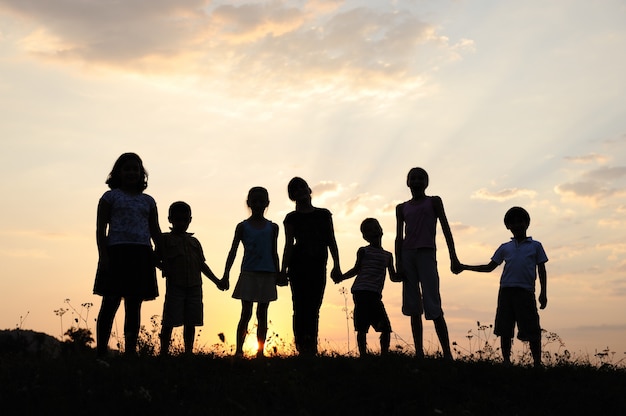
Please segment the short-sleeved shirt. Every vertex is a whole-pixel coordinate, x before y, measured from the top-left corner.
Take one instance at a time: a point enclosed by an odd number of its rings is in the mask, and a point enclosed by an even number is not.
[[[387,267],[392,261],[392,254],[384,249],[370,246],[367,246],[359,248],[361,264],[360,270],[356,277],[351,289],[352,294],[359,291],[366,291],[375,292],[381,294],[384,286]]]
[[[205,260],[200,242],[190,233],[171,233],[163,233],[161,246],[163,261],[163,275],[167,278],[168,283],[180,286],[187,287],[202,285],[201,270]]]
[[[156,202],[151,196],[144,193],[127,193],[117,188],[108,191],[104,193],[101,199],[110,205],[111,211],[107,236],[107,245],[132,244],[151,245],[150,240],[150,229],[149,222],[150,214],[156,207]]]
[[[499,265],[504,261],[505,263],[500,282],[500,287],[518,287],[535,292],[536,270],[537,265],[547,262],[548,258],[540,242],[533,240],[530,236],[526,240],[519,242],[513,238],[508,242],[501,245],[493,255],[491,260]]]
[[[325,265],[328,258],[328,248],[332,237],[331,228],[332,223],[330,210],[322,208],[316,208],[311,213],[305,213],[294,211],[290,212],[284,219],[284,224],[292,226],[295,242],[290,267],[297,265],[305,267],[312,265]]]
[[[404,202],[401,207],[405,225],[405,234],[402,247],[404,249],[436,248],[435,241],[437,217],[433,205],[433,197],[427,196],[416,201],[412,200]]]

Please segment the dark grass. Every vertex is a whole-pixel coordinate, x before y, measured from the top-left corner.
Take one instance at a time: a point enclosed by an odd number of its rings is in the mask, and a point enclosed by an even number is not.
[[[419,362],[405,354],[393,354],[383,357],[374,356],[362,359],[343,356],[299,357],[274,357],[261,360],[236,359],[206,354],[191,356],[160,357],[144,356],[135,358],[115,357],[108,360],[108,366],[98,363],[90,352],[66,354],[58,358],[27,356],[13,353],[0,355],[0,401],[4,415],[262,415],[626,415],[626,371],[623,367],[561,364],[539,370],[522,366],[505,367],[495,362],[461,360],[453,362],[432,358]]]

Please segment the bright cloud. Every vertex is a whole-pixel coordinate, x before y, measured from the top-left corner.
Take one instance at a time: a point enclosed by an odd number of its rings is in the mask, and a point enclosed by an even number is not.
[[[470,197],[476,199],[491,200],[501,202],[515,198],[522,197],[534,198],[537,192],[527,189],[511,188],[503,189],[499,191],[492,192],[484,188],[481,188],[473,193]]]
[[[161,74],[175,71],[210,80],[218,75],[228,77],[230,87],[236,89],[254,82],[256,92],[264,85],[295,85],[306,90],[315,89],[318,84],[339,86],[353,90],[365,87],[369,90],[415,89],[423,85],[425,76],[443,62],[455,60],[473,48],[473,42],[466,38],[452,43],[436,26],[420,19],[415,11],[387,6],[384,10],[365,7],[349,7],[336,1],[292,2],[288,1],[223,3],[200,0],[164,0],[152,1],[130,0],[122,2],[67,0],[40,2],[32,0],[0,0],[0,10],[17,15],[29,22],[32,30],[18,42],[28,53],[65,64],[81,63],[92,67],[105,66],[124,71]]]

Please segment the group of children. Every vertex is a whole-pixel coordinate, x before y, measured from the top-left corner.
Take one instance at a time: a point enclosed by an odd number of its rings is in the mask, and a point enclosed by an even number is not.
[[[452,359],[448,331],[441,303],[435,241],[436,228],[439,221],[448,249],[452,272],[457,274],[463,271],[490,272],[504,261],[504,268],[500,283],[494,333],[500,337],[504,363],[510,364],[511,343],[517,323],[519,339],[529,342],[535,365],[541,365],[541,331],[535,297],[535,281],[538,273],[540,285],[539,303],[542,310],[546,305],[546,255],[541,244],[526,235],[530,222],[529,214],[521,207],[512,207],[504,217],[505,226],[513,233],[513,239],[498,248],[488,264],[474,266],[464,265],[459,261],[441,197],[424,194],[430,178],[424,169],[414,168],[409,171],[406,181],[413,198],[396,206],[395,268],[393,254],[381,247],[383,229],[375,218],[366,218],[361,225],[361,232],[368,245],[358,249],[355,266],[345,273],[341,271],[330,211],[312,206],[310,186],[301,178],[293,178],[287,186],[290,199],[295,202],[295,209],[284,219],[285,245],[280,265],[277,245],[279,226],[263,216],[270,202],[267,190],[261,187],[250,188],[246,202],[251,216],[237,225],[222,279],[217,278],[206,263],[200,242],[187,231],[192,218],[190,205],[180,201],[172,204],[167,212],[172,231],[161,234],[155,200],[143,192],[147,186],[147,174],[138,155],[126,152],[119,157],[106,181],[110,189],[99,199],[97,219],[97,241],[99,256],[94,292],[103,297],[97,324],[97,354],[101,357],[105,355],[114,317],[123,298],[125,309],[124,335],[127,353],[135,354],[139,329],[141,303],[158,296],[155,267],[160,268],[167,281],[161,332],[161,354],[168,354],[173,327],[183,326],[184,352],[192,353],[196,326],[203,325],[202,283],[201,274],[206,275],[221,291],[230,289],[230,273],[240,243],[244,248],[240,272],[232,297],[241,300],[241,314],[237,329],[235,356],[243,356],[243,346],[253,307],[256,302],[258,357],[263,357],[269,303],[277,299],[277,286],[291,286],[293,307],[293,325],[296,348],[303,355],[316,353],[319,316],[326,280],[326,265],[329,251],[334,262],[330,276],[335,283],[356,277],[351,289],[355,305],[354,318],[359,354],[367,355],[366,335],[370,326],[380,333],[381,355],[389,351],[391,325],[381,298],[386,274],[394,282],[402,282],[402,313],[410,317],[416,357],[423,358],[423,332],[422,315],[433,322],[445,359]]]

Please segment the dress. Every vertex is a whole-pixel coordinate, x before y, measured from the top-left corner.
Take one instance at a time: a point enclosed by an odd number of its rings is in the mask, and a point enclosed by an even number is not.
[[[109,269],[105,271],[98,268],[94,285],[94,294],[105,296],[133,297],[145,300],[150,300],[158,297],[155,263],[150,238],[149,218],[152,211],[156,209],[156,203],[152,197],[144,193],[133,194],[124,192],[119,189],[113,189],[104,193],[100,199],[110,205],[111,211],[107,236],[107,249],[109,257]]]
[[[285,217],[284,224],[292,227],[295,242],[289,264],[287,265],[292,296],[293,310],[293,328],[296,347],[299,352],[312,353],[317,352],[317,341],[319,321],[319,315],[326,283],[326,269],[328,257],[328,250],[332,237],[332,218],[329,210],[322,208],[315,208],[312,212],[306,213],[292,211]]]
[[[277,299],[276,278],[276,265],[274,261],[273,249],[274,233],[274,226],[271,221],[267,220],[265,225],[259,229],[252,226],[246,219],[241,223],[242,227],[242,242],[244,246],[244,256],[242,261],[241,272],[238,280],[232,295],[233,298],[254,302],[268,303]]]

